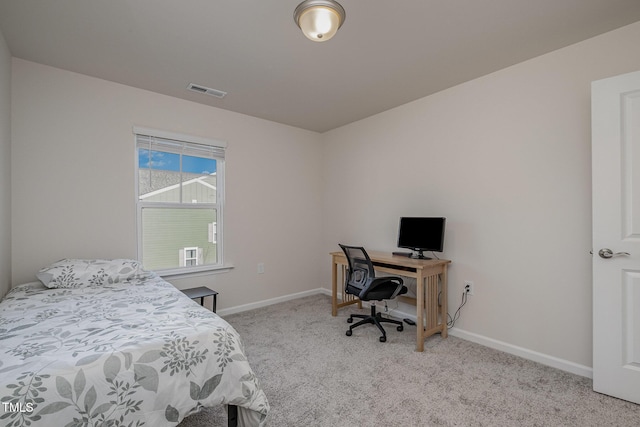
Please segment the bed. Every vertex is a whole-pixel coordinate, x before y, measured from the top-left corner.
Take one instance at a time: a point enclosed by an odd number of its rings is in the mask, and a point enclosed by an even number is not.
[[[200,306],[153,272],[145,272],[135,260],[63,260],[40,271],[38,281],[14,287],[0,303],[0,426],[174,426],[187,416],[214,405],[228,405],[230,425],[236,417],[238,426],[264,426],[270,405],[245,356],[241,339],[232,326],[215,314]]]

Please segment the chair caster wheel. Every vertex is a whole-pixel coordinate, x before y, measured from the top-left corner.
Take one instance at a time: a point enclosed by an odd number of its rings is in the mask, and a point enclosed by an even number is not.
[[[348,323],[353,323],[353,318],[349,317],[347,320]]]
[[[403,331],[403,326],[401,325],[397,327],[397,331]]]
[[[346,336],[350,336],[352,335],[352,331],[351,330],[347,330],[346,332]]]
[[[381,336],[379,339],[380,342],[386,342],[386,338],[385,336]]]

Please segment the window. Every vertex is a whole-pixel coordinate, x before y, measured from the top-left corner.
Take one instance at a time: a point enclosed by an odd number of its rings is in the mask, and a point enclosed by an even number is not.
[[[179,254],[180,260],[180,266],[193,266],[202,265],[203,262],[202,257],[203,252],[202,248],[192,247],[181,249]]]
[[[183,273],[219,268],[223,266],[223,255],[221,242],[224,192],[224,143],[145,129],[136,128],[137,201],[138,233],[138,256],[145,268],[166,274]]]

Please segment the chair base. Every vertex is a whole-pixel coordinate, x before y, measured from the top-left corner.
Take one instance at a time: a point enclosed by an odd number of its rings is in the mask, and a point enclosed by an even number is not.
[[[398,325],[396,329],[399,331],[403,331],[403,323],[399,321],[393,319],[383,318],[380,313],[377,313],[375,304],[371,304],[371,315],[351,314],[347,321],[348,323],[352,323],[354,318],[363,319],[350,326],[348,331],[346,333],[347,336],[351,336],[353,329],[364,324],[372,324],[376,325],[383,335],[379,338],[380,342],[386,342],[386,333],[381,323],[390,323]]]

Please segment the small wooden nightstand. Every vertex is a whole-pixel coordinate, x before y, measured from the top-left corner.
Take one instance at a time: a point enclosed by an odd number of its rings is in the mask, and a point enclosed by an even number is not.
[[[213,296],[213,303],[212,308],[214,313],[216,312],[217,296],[218,292],[214,291],[207,287],[202,286],[202,287],[191,288],[187,289],[180,290],[191,299],[195,299],[199,298],[202,306],[204,305],[204,298],[209,296]]]

